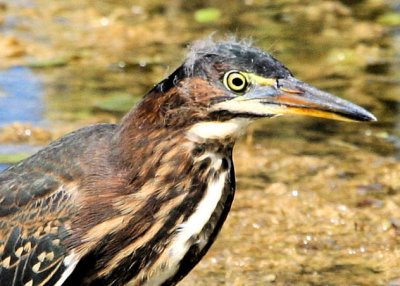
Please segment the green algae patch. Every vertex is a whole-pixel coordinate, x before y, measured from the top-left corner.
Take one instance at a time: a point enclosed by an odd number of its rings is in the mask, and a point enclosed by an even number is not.
[[[22,153],[10,154],[0,154],[0,163],[3,164],[13,164],[18,162],[28,157],[30,154],[23,152]]]
[[[112,95],[103,99],[99,99],[95,104],[95,110],[103,111],[113,113],[124,113],[131,109],[140,99],[140,98],[132,96],[132,95],[124,93],[118,94],[119,93]]]
[[[221,16],[221,12],[219,9],[209,7],[211,8],[205,8],[197,10],[194,14],[194,19],[199,23],[208,23],[217,21]]]

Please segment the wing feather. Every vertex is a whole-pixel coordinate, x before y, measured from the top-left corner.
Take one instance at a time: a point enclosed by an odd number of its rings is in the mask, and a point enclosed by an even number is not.
[[[74,253],[69,240],[74,232],[71,228],[73,218],[79,217],[79,195],[82,195],[81,183],[91,170],[90,163],[97,153],[103,154],[115,131],[117,125],[102,124],[83,128],[67,135],[54,142],[34,155],[0,173],[0,286],[16,286],[61,285],[73,271],[81,256]]]
[[[21,177],[9,177],[7,173],[0,177],[1,181],[0,194],[0,286],[46,285],[50,280],[55,281],[60,279],[67,267],[63,262],[69,251],[63,243],[70,233],[70,216],[73,209],[71,198],[75,191],[72,185],[64,184],[51,176],[47,175],[37,180],[33,180],[32,184],[28,186],[21,181]]]

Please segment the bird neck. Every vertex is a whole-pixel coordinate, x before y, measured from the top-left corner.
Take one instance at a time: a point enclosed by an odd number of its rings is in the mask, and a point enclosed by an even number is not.
[[[217,144],[232,144],[243,131],[250,121],[244,118],[210,118],[208,107],[208,103],[211,95],[207,92],[209,88],[199,87],[204,85],[204,80],[193,78],[188,81],[183,80],[175,86],[171,87],[166,91],[162,91],[162,85],[158,85],[151,90],[136,107],[133,108],[123,119],[114,139],[116,146],[115,151],[117,156],[129,162],[140,160],[139,157],[146,158],[146,149],[149,153],[157,145],[168,145],[167,141],[172,141],[176,139],[180,142],[185,141],[189,141],[203,144],[212,141]]]
[[[112,218],[104,221],[95,228],[82,235],[85,241],[93,247],[98,247],[94,253],[102,255],[102,244],[107,243],[113,248],[113,253],[104,253],[104,272],[92,277],[94,285],[97,279],[109,279],[113,281],[116,277],[139,284],[145,273],[155,273],[149,280],[148,286],[160,281],[177,281],[199,261],[214,240],[227,216],[233,199],[235,180],[231,156],[234,142],[231,135],[239,132],[245,124],[239,122],[222,122],[197,123],[179,128],[174,128],[146,122],[140,116],[142,110],[135,109],[122,123],[113,140],[111,161],[114,165],[116,177],[110,178],[106,184],[121,182],[118,188],[111,190],[107,187],[106,193],[113,192],[112,207],[108,212],[112,214]],[[106,237],[98,237],[99,229],[105,227],[113,228],[113,233]],[[128,272],[121,261],[129,263],[132,270]],[[105,212],[105,209],[92,210],[92,212]],[[214,130],[208,133],[204,131],[207,127]],[[139,265],[148,265],[146,269]],[[110,273],[109,278],[103,278]]]

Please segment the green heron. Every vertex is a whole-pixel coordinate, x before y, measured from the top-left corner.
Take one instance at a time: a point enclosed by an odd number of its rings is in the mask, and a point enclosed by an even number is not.
[[[75,285],[175,285],[198,263],[208,250],[219,232],[229,212],[235,191],[235,177],[232,159],[232,149],[237,138],[254,119],[287,114],[298,114],[349,121],[376,121],[375,117],[361,107],[322,91],[296,79],[285,66],[269,54],[242,42],[228,41],[215,42],[208,40],[193,45],[184,63],[145,95],[142,101],[125,116],[120,124],[101,124],[82,128],[54,142],[34,155],[7,169],[0,176],[0,282],[1,286]]]

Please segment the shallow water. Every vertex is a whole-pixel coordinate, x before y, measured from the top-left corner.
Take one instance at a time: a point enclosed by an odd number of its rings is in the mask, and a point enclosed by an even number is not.
[[[390,285],[400,285],[399,221],[400,217],[400,52],[399,3],[384,1],[309,1],[306,6],[304,1],[231,1],[228,8],[225,1],[215,1],[206,8],[203,1],[148,1],[81,1],[77,4],[57,1],[7,1],[0,9],[0,97],[0,163],[14,161],[33,152],[51,140],[81,126],[98,122],[115,122],[153,85],[178,66],[188,43],[216,31],[217,37],[231,32],[241,37],[252,37],[257,45],[271,52],[293,70],[298,78],[364,106],[378,116],[379,122],[371,124],[353,124],[297,117],[261,120],[251,126],[249,132],[237,145],[234,155],[239,190],[233,208],[219,238],[206,257],[181,285]],[[10,145],[20,147],[8,150]]]
[[[40,81],[33,71],[25,67],[12,67],[8,69],[0,72],[0,85],[1,89],[0,104],[5,110],[0,115],[0,126],[18,121],[21,122],[28,122],[36,124],[42,119],[45,105],[42,99],[43,94]]]

